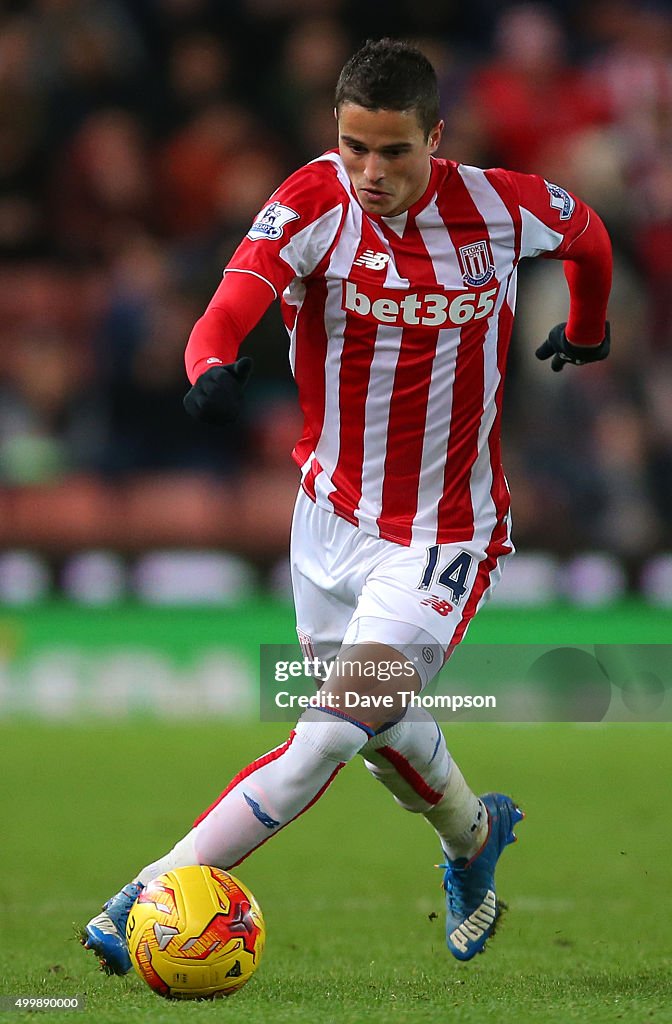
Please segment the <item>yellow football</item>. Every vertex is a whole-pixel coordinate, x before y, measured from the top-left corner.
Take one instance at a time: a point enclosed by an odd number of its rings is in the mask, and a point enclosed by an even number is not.
[[[154,992],[168,999],[203,999],[232,995],[249,980],[258,967],[265,943],[265,924],[257,900],[244,884],[226,871],[212,866],[187,866],[167,872],[149,882],[134,904],[128,918],[126,935],[130,957],[137,972]]]

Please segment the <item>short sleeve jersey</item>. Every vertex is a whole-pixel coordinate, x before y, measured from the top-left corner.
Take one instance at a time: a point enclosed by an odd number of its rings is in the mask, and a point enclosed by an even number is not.
[[[276,190],[233,256],[225,272],[249,272],[266,280],[278,295],[290,341],[290,360],[304,417],[304,430],[292,454],[302,470],[303,487],[314,501],[371,534],[408,546],[472,541],[483,545],[508,522],[509,495],[501,464],[500,441],[503,384],[515,305],[517,264],[522,257],[546,254],[563,259],[590,221],[590,210],[579,199],[540,177],[496,169],[488,171],[432,157],[430,182],[421,199],[395,218],[369,214],[360,207],[338,152],[328,152],[295,172]]]

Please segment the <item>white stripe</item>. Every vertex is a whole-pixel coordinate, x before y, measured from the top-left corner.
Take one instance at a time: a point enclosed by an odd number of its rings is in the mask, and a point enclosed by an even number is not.
[[[285,290],[283,293],[283,301],[288,305],[296,307],[297,313],[293,327],[289,337],[289,359],[290,365],[293,375],[295,375],[296,369],[296,346],[297,326],[299,322],[300,311],[304,301],[306,292],[306,286],[300,279],[295,278]]]
[[[489,240],[494,262],[497,268],[497,279],[504,283],[512,270],[513,255],[515,250],[515,230],[511,215],[506,205],[495,188],[489,181],[484,171],[478,168],[460,165],[458,169],[465,185],[477,209],[489,230]]]
[[[458,257],[449,232],[438,209],[436,195],[425,209],[419,213],[416,219],[416,224],[431,259],[434,273],[439,286],[447,290],[466,290]]]
[[[534,257],[546,252],[552,252],[563,242],[563,235],[545,224],[530,211],[521,206],[520,209],[522,222],[520,258]]]
[[[514,270],[510,277],[507,291],[506,300],[513,316],[515,312],[517,297],[517,268],[514,268]]]
[[[382,325],[377,330],[373,359],[371,365],[365,409],[361,497],[357,513],[360,524],[367,524],[374,533],[378,533],[376,521],[381,512],[388,438],[388,427],[395,373],[401,346],[403,329]]]
[[[340,449],[340,373],[346,320],[342,308],[342,281],[348,277],[361,238],[362,222],[362,210],[352,202],[347,209],[346,221],[340,237],[333,250],[326,273],[327,295],[324,314],[327,349],[324,371],[325,375],[325,403],[323,428],[315,448],[317,458],[324,471],[317,477],[315,487],[316,498],[319,504],[326,508],[332,509],[328,496],[333,489],[332,476],[338,461]]]
[[[383,219],[387,227],[394,232],[400,237],[402,237],[405,230],[408,216],[408,211],[405,211],[393,217],[384,217]]]
[[[343,207],[340,203],[295,233],[279,253],[279,257],[292,268],[298,277],[305,277],[311,273],[327,253],[334,240],[343,215]]]
[[[496,522],[496,510],[491,495],[493,477],[488,439],[496,416],[495,395],[502,379],[497,366],[499,332],[498,317],[507,294],[508,279],[514,270],[515,234],[513,221],[507,207],[482,170],[474,168],[460,167],[460,174],[480,215],[489,229],[490,243],[500,285],[494,309],[488,320],[488,326],[484,342],[484,410],[479,427],[478,440],[478,454],[471,471],[470,486],[475,528],[474,543],[485,550]]]
[[[328,499],[328,495],[333,489],[331,478],[337,464],[340,448],[340,427],[339,378],[344,340],[343,319],[338,330],[341,301],[341,290],[339,286],[332,283],[328,288],[325,310],[325,328],[327,332],[327,348],[324,368],[325,384],[325,404],[322,430],[315,446],[316,457],[324,472],[318,476],[315,485],[316,499],[325,507],[330,508],[331,504]]]
[[[427,544],[429,534],[435,537],[438,523],[438,507],[444,491],[444,478],[451,418],[457,356],[461,332],[460,328],[450,328],[439,331],[435,358],[431,373],[419,482],[418,511],[413,521],[411,543]],[[417,217],[416,224],[433,265],[435,275],[440,286],[446,289],[464,288],[458,257],[434,199]],[[437,232],[437,226],[444,229]]]
[[[377,520],[382,511],[383,489],[385,477],[385,461],[387,453],[389,417],[396,370],[402,341],[403,329],[381,324],[377,329],[369,378],[365,410],[361,496],[359,507],[356,512],[360,525],[366,525],[371,533],[378,534]],[[372,223],[382,251],[389,252],[391,257],[387,265],[384,282],[385,287],[402,288],[410,286],[408,280],[400,277],[394,261],[394,257],[380,227]]]

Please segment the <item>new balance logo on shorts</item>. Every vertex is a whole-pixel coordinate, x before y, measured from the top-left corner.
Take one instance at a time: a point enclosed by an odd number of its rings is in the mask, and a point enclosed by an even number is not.
[[[443,617],[448,616],[453,609],[453,605],[445,599],[442,599],[433,595],[429,595],[420,603],[430,607]]]

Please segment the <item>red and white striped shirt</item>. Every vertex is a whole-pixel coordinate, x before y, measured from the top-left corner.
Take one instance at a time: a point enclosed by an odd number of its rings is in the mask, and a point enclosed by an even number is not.
[[[226,274],[249,273],[267,282],[279,298],[290,339],[290,358],[304,417],[304,431],[292,454],[302,469],[304,490],[318,503],[369,533],[404,545],[488,541],[496,526],[507,520],[509,496],[500,456],[502,393],[515,304],[517,261],[544,253],[560,259],[573,258],[572,246],[600,220],[577,198],[537,176],[471,167],[432,157],[430,182],[422,198],[396,218],[365,213],[359,204],[338,152],[328,152],[291,175],[271,197],[227,266]],[[606,296],[601,295],[597,318],[603,323]]]

